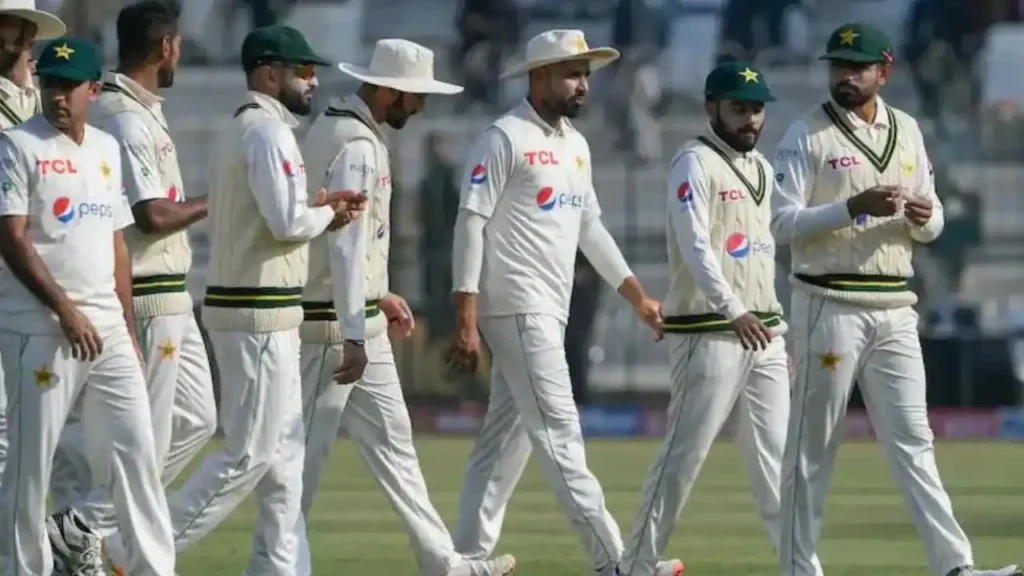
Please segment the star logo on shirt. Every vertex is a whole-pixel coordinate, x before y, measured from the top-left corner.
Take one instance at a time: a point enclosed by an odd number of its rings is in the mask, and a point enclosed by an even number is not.
[[[830,351],[820,355],[821,367],[824,370],[834,371],[841,361],[841,356]]]
[[[164,344],[159,347],[160,354],[161,356],[161,360],[172,360],[174,357],[176,352],[176,348],[169,339]]]
[[[44,366],[34,371],[34,381],[36,386],[42,388],[51,388],[55,383],[56,379],[54,374]]]
[[[55,57],[60,59],[69,60],[71,59],[71,55],[76,51],[74,49],[69,47],[66,41],[63,45],[54,47]]]
[[[109,165],[103,160],[100,165],[100,170],[104,178],[109,178],[111,173],[111,169]]]
[[[860,35],[853,30],[848,29],[842,31],[839,33],[840,41],[841,45],[846,45],[853,46],[855,39]]]
[[[585,159],[581,156],[576,156],[575,159],[577,170],[582,170],[585,166]]]
[[[747,67],[742,71],[738,74],[743,78],[745,83],[758,83],[758,79],[759,73]]]
[[[911,175],[915,173],[916,167],[914,163],[910,162],[903,162],[902,167],[903,173],[906,175]]]

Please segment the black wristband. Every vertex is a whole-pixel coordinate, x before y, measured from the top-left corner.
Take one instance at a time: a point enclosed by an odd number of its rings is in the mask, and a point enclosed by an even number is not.
[[[343,343],[351,344],[359,347],[363,347],[365,345],[365,341],[363,340],[347,339]]]

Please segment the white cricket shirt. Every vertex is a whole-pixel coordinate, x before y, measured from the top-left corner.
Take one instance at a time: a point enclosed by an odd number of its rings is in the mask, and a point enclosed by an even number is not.
[[[497,316],[527,313],[551,314],[566,321],[574,277],[577,248],[582,248],[604,278],[616,288],[632,273],[600,220],[601,209],[592,183],[589,147],[584,137],[563,118],[555,128],[544,121],[526,100],[487,129],[470,154],[462,181],[460,209],[488,219],[483,231],[483,260],[479,283],[478,315]],[[457,283],[458,290],[470,288]],[[465,267],[456,262],[456,270]]]
[[[27,216],[28,233],[34,247],[59,286],[100,331],[124,324],[123,310],[115,291],[113,233],[134,223],[130,209],[122,192],[119,144],[110,135],[87,125],[83,143],[79,145],[57,130],[40,114],[0,135],[0,216]],[[0,271],[0,327],[22,333],[60,333],[55,316],[5,267]]]

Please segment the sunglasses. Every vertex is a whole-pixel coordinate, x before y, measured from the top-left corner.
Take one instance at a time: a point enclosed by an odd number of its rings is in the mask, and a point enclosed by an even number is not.
[[[303,80],[308,80],[316,76],[316,66],[312,64],[299,64],[291,67],[292,70],[296,77]]]

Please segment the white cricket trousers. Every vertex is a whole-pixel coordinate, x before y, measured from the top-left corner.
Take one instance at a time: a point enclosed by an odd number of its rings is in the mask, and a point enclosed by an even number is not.
[[[258,515],[253,542],[253,551],[246,573],[252,576],[295,576],[297,562],[298,540],[295,530],[300,517],[304,450],[298,329],[254,334],[253,333],[210,331],[209,337],[220,373],[221,390],[220,417],[225,437],[223,447],[205,458],[201,466],[169,500],[177,550],[182,552],[205,537],[254,490],[258,498]]]
[[[622,552],[622,540],[618,526],[606,507],[602,487],[587,465],[579,416],[572,393],[564,346],[564,323],[554,316],[538,314],[482,318],[478,324],[493,357],[488,410],[468,462],[460,500],[459,522],[455,540],[457,551],[468,558],[483,559],[492,555],[497,542],[507,505],[533,449],[537,450],[543,474],[553,490],[563,512],[580,537],[595,570],[607,569],[617,563]]]
[[[747,351],[732,333],[669,334],[666,339],[670,347],[672,391],[668,412],[666,438],[645,480],[641,501],[620,566],[622,576],[653,576],[659,556],[664,550],[711,447],[731,414],[735,413],[735,439],[744,461],[760,517],[775,549],[778,545],[780,500],[779,485],[790,399],[790,380],[784,339],[781,335],[774,337],[767,350]]]
[[[82,422],[89,459],[98,485],[110,484],[119,527],[131,540],[126,568],[134,576],[174,576],[175,557],[170,520],[154,452],[150,413],[141,366],[125,326],[102,332],[104,350],[97,360],[83,363],[72,358],[70,348],[62,335],[24,335],[0,331],[0,349],[9,401],[10,459],[0,491],[0,553],[5,576],[49,576],[52,570],[52,557],[45,526],[48,490],[53,456],[68,414],[81,395]]]
[[[449,532],[430,500],[413,442],[412,427],[388,335],[382,334],[365,341],[368,362],[362,379],[353,385],[338,385],[333,380],[333,373],[342,360],[341,345],[310,343],[302,345],[303,402],[306,425],[306,452],[302,506],[304,518],[308,518],[325,462],[342,426],[356,445],[369,471],[397,513],[405,528],[421,573],[425,576],[443,576],[460,560]],[[300,531],[302,558],[298,576],[311,576],[306,531],[303,525]]]
[[[157,460],[161,464],[163,485],[168,486],[181,472],[216,431],[217,415],[209,362],[200,330],[193,314],[189,313],[140,319],[139,334],[146,362],[145,367]],[[116,520],[108,489],[97,487],[88,493],[90,476],[82,441],[81,424],[77,422],[66,425],[54,461],[52,497],[58,509],[73,507],[94,530],[104,536],[116,531]]]
[[[940,480],[936,464],[926,402],[926,382],[918,329],[918,315],[912,308],[872,309],[851,305],[810,294],[797,287],[793,291],[790,330],[796,365],[796,377],[782,475],[782,527],[780,537],[779,571],[782,576],[805,576],[814,574],[813,560],[821,532],[823,509],[841,436],[841,425],[854,384],[857,380],[879,442],[923,543],[931,571],[942,576],[959,567],[973,564],[971,546],[953,514],[950,500]]]

